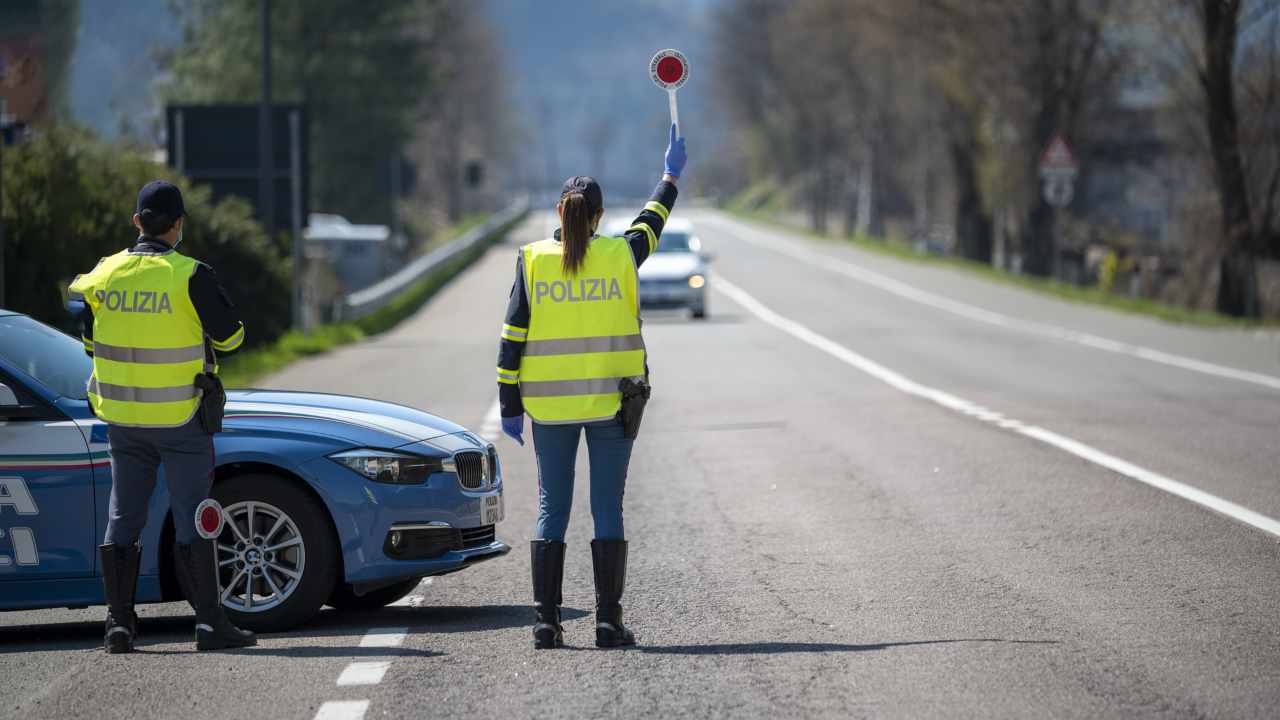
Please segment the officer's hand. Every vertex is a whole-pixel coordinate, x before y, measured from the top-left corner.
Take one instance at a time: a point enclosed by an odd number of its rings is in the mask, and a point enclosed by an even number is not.
[[[517,442],[520,446],[524,446],[523,436],[524,416],[522,415],[510,417],[504,417],[501,419],[503,432]]]
[[[665,173],[678,178],[683,171],[687,160],[686,153],[685,138],[676,136],[676,127],[674,123],[670,126],[669,143],[665,157]]]

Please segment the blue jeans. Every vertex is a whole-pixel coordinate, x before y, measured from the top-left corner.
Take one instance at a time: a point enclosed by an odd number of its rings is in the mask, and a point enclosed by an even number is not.
[[[625,539],[623,524],[623,498],[628,465],[634,441],[624,438],[622,425],[618,420],[582,424],[545,425],[534,422],[532,430],[539,475],[539,514],[536,538],[563,542],[568,525],[573,495],[576,459],[580,436],[585,428],[589,456],[591,489],[590,500],[596,539]]]

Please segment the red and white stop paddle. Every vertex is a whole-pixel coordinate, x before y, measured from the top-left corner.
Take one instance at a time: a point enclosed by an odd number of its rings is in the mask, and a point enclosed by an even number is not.
[[[676,91],[685,84],[689,76],[689,64],[684,55],[675,49],[665,49],[656,53],[651,60],[650,69],[651,78],[657,86],[667,91],[669,99],[669,105],[671,121],[676,127],[676,137],[683,137],[680,129]]]
[[[224,516],[222,507],[216,500],[209,498],[201,502],[197,507],[195,514],[195,525],[197,533],[200,537],[209,540],[216,539],[222,532],[224,525]]]

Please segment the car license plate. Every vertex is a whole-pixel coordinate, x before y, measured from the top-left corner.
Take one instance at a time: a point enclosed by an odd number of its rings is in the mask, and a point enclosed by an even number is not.
[[[504,518],[504,505],[502,495],[496,495],[494,496],[487,496],[480,498],[481,522],[482,525],[493,525],[501,522]]]

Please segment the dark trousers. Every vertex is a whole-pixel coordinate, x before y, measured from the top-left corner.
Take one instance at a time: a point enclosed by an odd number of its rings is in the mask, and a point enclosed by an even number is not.
[[[576,457],[580,438],[585,429],[590,465],[590,501],[596,539],[625,539],[623,520],[623,498],[628,467],[634,441],[625,438],[620,420],[602,422],[556,425],[546,425],[534,422],[532,431],[538,467],[539,487],[539,514],[536,533],[538,539],[563,541],[568,526],[574,486]]]
[[[190,543],[197,539],[194,517],[197,505],[207,498],[211,487],[214,463],[213,437],[204,431],[198,420],[194,420],[178,428],[137,428],[109,425],[108,436],[113,480],[108,523],[104,543],[126,545],[138,540],[147,519],[148,506],[156,484],[158,470],[163,464],[177,542]]]

